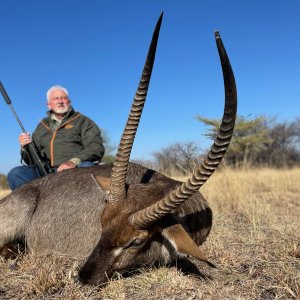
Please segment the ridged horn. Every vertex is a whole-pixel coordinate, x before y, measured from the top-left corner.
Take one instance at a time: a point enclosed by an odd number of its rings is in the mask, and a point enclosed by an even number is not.
[[[151,76],[154,63],[159,33],[163,16],[162,12],[156,25],[148,52],[146,60],[138,88],[134,97],[131,109],[118,149],[112,169],[109,202],[115,202],[125,197],[126,193],[125,186],[127,170],[131,151],[134,140],[141,116],[146,98]]]
[[[216,169],[220,163],[229,145],[233,132],[235,122],[237,107],[237,97],[236,86],[234,76],[229,59],[218,31],[215,34],[216,42],[221,62],[224,81],[225,95],[225,106],[222,121],[215,140],[211,148],[206,157],[193,173],[190,178],[179,187],[170,193],[170,194],[154,204],[131,215],[129,220],[132,225],[137,228],[145,228],[157,221],[166,215],[172,212],[196,192],[206,182]]]

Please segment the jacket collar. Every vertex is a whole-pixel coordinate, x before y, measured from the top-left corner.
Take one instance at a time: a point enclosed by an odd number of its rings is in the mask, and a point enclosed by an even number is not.
[[[47,111],[47,117],[42,121],[50,127],[52,131],[56,130],[60,125],[66,122],[76,114],[76,113],[71,105],[68,111],[64,117],[61,121],[55,120],[57,119],[52,116],[54,116],[52,111]]]

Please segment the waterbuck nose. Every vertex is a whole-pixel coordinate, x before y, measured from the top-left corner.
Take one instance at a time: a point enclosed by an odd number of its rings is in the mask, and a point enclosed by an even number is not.
[[[92,269],[84,267],[79,271],[77,278],[78,281],[83,284],[97,285],[105,281],[106,277],[103,275],[97,273]]]

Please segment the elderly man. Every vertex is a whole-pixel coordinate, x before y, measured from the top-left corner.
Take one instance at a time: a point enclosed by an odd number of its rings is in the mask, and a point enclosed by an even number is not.
[[[92,166],[97,162],[101,161],[104,154],[104,148],[100,130],[94,122],[85,116],[73,110],[67,91],[64,87],[58,86],[54,86],[47,91],[47,98],[48,116],[41,121],[33,133],[31,138],[29,133],[22,133],[19,137],[19,142],[21,146],[21,151],[22,159],[29,164],[28,155],[25,145],[33,142],[43,158],[49,161],[50,165],[54,172],[58,172],[77,167],[85,167]],[[12,169],[7,176],[10,187],[13,190],[17,188],[23,184],[39,177],[37,168],[30,166],[20,166]]]

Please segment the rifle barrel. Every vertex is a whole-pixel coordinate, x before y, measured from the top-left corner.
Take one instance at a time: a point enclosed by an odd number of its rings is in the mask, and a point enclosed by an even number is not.
[[[11,104],[11,101],[8,95],[7,94],[5,88],[4,90],[4,85],[3,87],[1,80],[0,82],[0,90],[7,104]]]
[[[24,127],[19,118],[13,106],[12,107],[12,103],[3,85],[2,84],[1,80],[0,82],[0,91],[2,94],[6,102],[9,106],[19,125],[22,130],[23,133],[25,133],[27,132]]]

